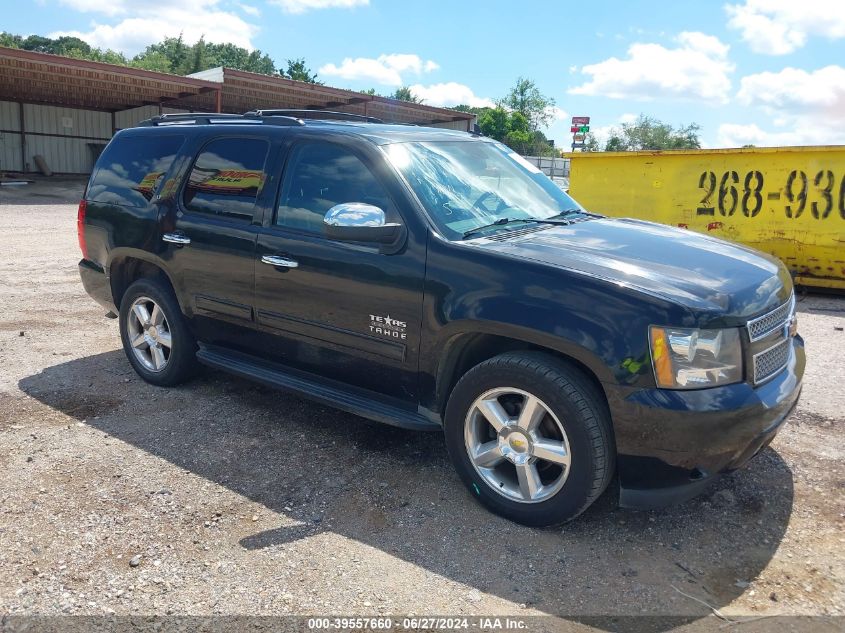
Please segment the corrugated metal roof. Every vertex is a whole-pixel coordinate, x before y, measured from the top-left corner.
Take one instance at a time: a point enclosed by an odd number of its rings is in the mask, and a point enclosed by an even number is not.
[[[196,98],[214,108],[214,94],[221,88],[218,83],[192,78],[23,50],[0,47],[0,100],[34,103],[113,112],[139,106]]]
[[[181,76],[10,48],[0,47],[0,100],[51,105],[114,112],[150,105],[160,105],[193,111],[239,113],[255,109],[280,108],[337,110],[380,118],[387,122],[421,124],[465,122],[468,129],[475,115],[456,111],[272,76],[224,68],[209,69],[193,76]]]
[[[222,112],[239,113],[255,109],[289,108],[294,109],[335,110],[379,118],[386,122],[420,124],[442,123],[458,121],[472,122],[476,118],[473,114],[341,89],[272,76],[226,68],[214,68],[190,76],[215,81],[222,86]]]

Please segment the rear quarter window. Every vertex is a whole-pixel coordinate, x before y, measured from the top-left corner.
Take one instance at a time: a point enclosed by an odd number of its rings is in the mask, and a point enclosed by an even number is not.
[[[107,146],[99,160],[86,196],[89,201],[132,207],[142,207],[147,205],[152,198],[185,141],[185,137],[177,135],[138,135],[125,138],[118,138]]]

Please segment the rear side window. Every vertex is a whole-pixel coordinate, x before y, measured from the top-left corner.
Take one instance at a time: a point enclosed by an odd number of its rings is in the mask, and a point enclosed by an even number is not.
[[[98,166],[88,190],[87,199],[91,201],[133,207],[143,207],[149,203],[170,167],[185,140],[184,136],[171,135],[159,136],[147,134],[120,138],[109,144],[98,161]]]
[[[323,217],[335,204],[351,202],[367,203],[381,208],[389,219],[396,216],[388,193],[371,171],[355,154],[337,144],[321,142],[308,142],[295,147],[286,167],[285,182],[281,193],[275,224],[307,232],[323,234]]]
[[[250,221],[253,217],[255,202],[265,180],[265,164],[270,144],[263,139],[241,138],[221,138],[212,141],[205,146],[194,164],[185,188],[183,201],[186,209],[192,212],[220,216],[233,219]]]

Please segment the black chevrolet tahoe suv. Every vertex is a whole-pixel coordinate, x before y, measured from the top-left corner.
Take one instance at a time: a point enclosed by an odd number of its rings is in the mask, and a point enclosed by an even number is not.
[[[117,315],[126,357],[144,381],[173,386],[191,377],[200,363],[303,395],[350,413],[409,429],[443,429],[450,458],[471,495],[495,512],[528,526],[559,523],[580,514],[615,480],[623,507],[651,508],[691,497],[717,475],[740,467],[770,442],[798,400],[805,363],[803,340],[797,335],[792,280],[780,261],[745,247],[688,231],[632,219],[614,219],[587,212],[532,165],[501,143],[471,133],[357,120],[311,120],[286,111],[257,111],[243,115],[163,115],[116,134],[97,161],[79,209],[80,274],[87,293]]]

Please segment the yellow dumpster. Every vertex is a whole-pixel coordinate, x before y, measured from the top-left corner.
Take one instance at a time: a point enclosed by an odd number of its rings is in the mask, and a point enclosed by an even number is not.
[[[845,290],[845,146],[808,146],[797,147],[625,152],[599,152],[566,154],[571,159],[570,192],[586,209],[611,216],[640,218],[710,234],[746,244],[779,257],[795,275],[796,283],[813,287]]]

